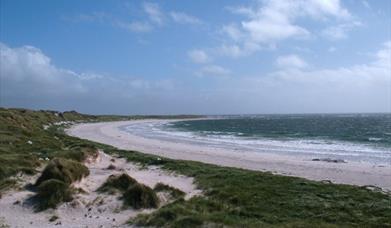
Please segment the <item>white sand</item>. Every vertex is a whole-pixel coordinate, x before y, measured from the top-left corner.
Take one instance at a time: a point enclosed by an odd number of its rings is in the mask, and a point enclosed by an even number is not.
[[[198,161],[225,166],[243,168],[253,170],[270,171],[274,173],[285,175],[302,177],[312,180],[328,180],[334,183],[340,183],[356,185],[371,185],[383,188],[385,190],[391,190],[391,166],[377,166],[367,163],[350,162],[346,163],[339,163],[317,162],[293,156],[281,156],[270,153],[258,153],[246,151],[213,148],[201,145],[188,144],[180,142],[171,142],[153,139],[149,139],[131,134],[127,132],[120,130],[119,127],[128,125],[130,121],[122,121],[118,122],[110,122],[81,124],[75,125],[66,131],[68,134],[74,136],[114,146],[121,149],[136,150],[146,153],[152,154],[175,159],[190,160]],[[157,121],[164,121],[162,120],[137,120],[146,122]]]
[[[115,158],[115,162],[111,162],[112,157],[100,151],[98,159],[86,163],[90,171],[90,175],[74,185],[86,191],[86,194],[78,194],[72,202],[62,204],[56,210],[50,209],[36,214],[31,206],[26,201],[33,193],[25,189],[13,190],[4,194],[0,200],[0,226],[3,222],[11,227],[87,227],[95,228],[100,227],[122,227],[127,220],[141,213],[149,213],[154,210],[134,210],[130,209],[122,210],[122,201],[118,199],[118,195],[108,195],[95,192],[111,174],[119,174],[125,172],[138,181],[152,188],[159,182],[175,187],[185,192],[187,199],[193,196],[201,193],[193,183],[193,179],[191,178],[164,171],[156,167],[150,167],[142,169],[134,164],[126,162],[125,159]],[[24,176],[20,184],[32,183],[36,180],[37,176]],[[170,202],[172,200],[163,193],[158,194],[161,201],[161,206]],[[52,223],[48,221],[54,214],[60,218]],[[105,169],[112,163],[117,169],[111,170]],[[14,204],[18,201],[20,203]]]

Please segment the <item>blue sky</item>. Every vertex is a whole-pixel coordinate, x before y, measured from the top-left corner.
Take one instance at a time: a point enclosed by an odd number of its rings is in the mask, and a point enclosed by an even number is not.
[[[1,7],[0,42],[1,63],[0,105],[8,107],[24,107],[37,109],[76,110],[89,113],[138,114],[174,114],[183,113],[206,114],[273,113],[376,112],[391,112],[391,1],[338,0],[246,1],[45,1],[0,0]]]

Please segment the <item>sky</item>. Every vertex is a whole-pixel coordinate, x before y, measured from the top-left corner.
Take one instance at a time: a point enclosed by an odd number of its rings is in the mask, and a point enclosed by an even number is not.
[[[211,1],[207,0],[139,1],[70,0],[42,1],[0,0],[0,107],[21,107],[34,109],[71,110],[94,114],[234,114],[391,112],[391,1],[387,0],[286,0]]]

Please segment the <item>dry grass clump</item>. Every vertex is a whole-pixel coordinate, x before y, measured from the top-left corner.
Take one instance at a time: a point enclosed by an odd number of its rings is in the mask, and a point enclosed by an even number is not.
[[[106,192],[110,194],[118,193],[118,192],[122,194],[121,199],[123,200],[125,208],[129,206],[135,209],[146,208],[157,208],[159,203],[158,197],[154,191],[149,187],[139,183],[134,179],[124,172],[123,174],[117,175],[113,175],[109,176],[104,184],[100,187],[99,187],[98,191],[102,192]]]
[[[37,180],[35,184],[37,188],[37,194],[32,198],[36,198],[36,207],[39,212],[48,208],[54,208],[61,203],[70,201],[74,192],[73,188],[71,186],[72,183],[79,180],[88,175],[89,175],[89,171],[87,167],[80,163],[72,160],[61,158],[55,158],[49,162],[43,171],[41,175]]]
[[[43,182],[50,179],[56,179],[64,182],[65,183],[70,184],[76,181],[80,180],[84,177],[89,175],[89,171],[87,167],[81,163],[72,160],[61,158],[56,158],[51,160],[47,166],[46,166],[41,175],[36,182],[35,186],[39,186]]]
[[[98,191],[103,192],[107,192],[112,193],[116,191],[124,192],[125,191],[132,185],[136,183],[137,183],[137,181],[124,172],[123,174],[117,175],[110,175],[102,186],[98,188]]]

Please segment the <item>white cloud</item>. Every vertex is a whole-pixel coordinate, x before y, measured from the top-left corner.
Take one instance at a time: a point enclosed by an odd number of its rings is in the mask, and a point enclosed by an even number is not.
[[[153,27],[147,22],[134,21],[129,23],[121,22],[117,22],[117,25],[121,28],[123,28],[133,32],[137,32],[141,33],[148,32],[152,31]]]
[[[280,78],[297,81],[316,82],[317,84],[321,84],[325,82],[331,82],[336,83],[337,86],[357,85],[359,84],[363,86],[373,83],[377,83],[381,84],[387,81],[391,83],[391,41],[387,41],[382,46],[382,48],[375,53],[373,61],[367,64],[361,64],[348,67],[343,67],[335,69],[306,70],[302,69],[295,71],[288,69],[280,71],[274,73],[274,75]]]
[[[234,58],[243,56],[247,54],[247,52],[237,45],[233,44],[235,45],[223,45],[218,49],[219,53],[226,56],[232,57]]]
[[[238,25],[231,23],[233,24],[225,25],[222,28],[222,32],[226,34],[232,39],[235,41],[239,41],[242,37],[243,35]]]
[[[144,80],[140,78],[121,78],[91,73],[79,73],[55,66],[43,52],[35,47],[27,46],[16,48],[12,48],[0,43],[0,100],[2,106],[25,107],[41,109],[48,108],[62,110],[71,109],[99,113],[106,112],[123,113],[182,113],[187,112],[200,113],[204,112],[213,113],[225,113],[298,112],[391,112],[391,40],[384,43],[381,49],[371,55],[373,59],[367,63],[343,67],[318,69],[310,68],[281,68],[272,73],[259,75],[258,77],[234,77],[233,73],[221,66],[215,65],[206,65],[199,70],[198,76],[233,76],[220,78],[217,86],[197,88],[192,84],[182,84],[182,88],[177,89],[175,81],[169,80]]]
[[[160,9],[159,5],[156,3],[145,2],[143,5],[144,10],[148,15],[151,21],[159,25],[162,25],[164,22],[164,15],[162,11]]]
[[[140,33],[150,32],[155,28],[161,26],[167,22],[168,22],[167,18],[169,17],[173,20],[170,21],[180,24],[184,24],[199,25],[204,24],[202,20],[194,16],[184,13],[185,12],[172,11],[169,13],[164,12],[157,3],[148,2],[144,2],[141,6],[144,14],[143,17],[137,20],[132,20],[132,21],[121,19],[109,13],[103,12],[94,12],[87,14],[80,14],[70,17],[64,16],[63,19],[75,23],[80,22],[84,22],[106,24],[133,32]]]
[[[278,66],[281,68],[304,68],[308,66],[308,64],[302,59],[299,56],[295,55],[287,55],[283,56],[279,56],[276,61],[277,66]]]
[[[174,83],[170,80],[146,80],[133,77],[121,78],[92,73],[78,73],[71,70],[59,68],[52,63],[50,58],[43,53],[40,49],[30,46],[26,46],[15,48],[11,48],[0,42],[0,96],[1,105],[59,109],[72,109],[77,108],[83,111],[85,106],[91,106],[91,109],[96,109],[101,112],[98,106],[111,106],[115,109],[119,110],[118,105],[123,105],[132,101],[133,97],[146,97],[164,91],[171,91],[174,87]]]
[[[334,67],[317,69],[313,67],[299,68],[290,67],[286,68],[281,68],[273,72],[250,76],[233,77],[227,77],[220,81],[219,87],[207,94],[209,99],[212,99],[216,107],[211,104],[208,110],[218,110],[214,112],[225,112],[230,113],[234,112],[261,113],[295,113],[314,112],[318,113],[333,112],[391,112],[391,42],[389,41],[384,43],[380,49],[372,54],[373,59],[365,63],[341,67]],[[228,102],[230,106],[220,105]],[[234,104],[234,109],[231,108],[232,104]]]
[[[242,46],[236,45],[238,44],[232,44],[230,45],[224,44],[217,48],[217,51],[220,55],[232,57],[232,58],[236,58],[249,55],[255,51],[262,49],[260,45],[256,43],[249,42],[247,43],[243,43]],[[264,49],[266,48],[265,46]]]
[[[149,32],[153,30],[153,26],[147,21],[130,21],[130,22],[116,18],[113,16],[107,13],[101,12],[94,12],[90,14],[80,14],[73,17],[65,17],[66,20],[74,22],[84,22],[97,23],[111,25],[111,26],[127,30],[132,32],[141,33]]]
[[[180,24],[190,24],[197,25],[202,24],[202,21],[198,18],[191,15],[189,15],[185,13],[181,12],[177,12],[173,11],[174,12],[170,12],[170,15],[172,19],[176,22]]]
[[[3,90],[11,90],[7,84],[9,83],[18,87],[29,87],[30,90],[34,92],[40,92],[41,90],[45,90],[49,93],[57,94],[69,91],[78,92],[82,92],[86,90],[80,82],[81,76],[69,70],[61,69],[57,68],[51,64],[50,58],[43,54],[40,49],[30,46],[25,46],[13,49],[0,42],[1,64],[1,80],[3,86],[7,85]],[[20,90],[22,93],[27,91]],[[41,86],[34,86],[39,84]]]
[[[193,62],[198,63],[205,63],[209,61],[210,61],[210,59],[208,55],[207,55],[205,51],[197,49],[196,49],[188,52],[188,55]]]
[[[247,17],[238,24],[227,24],[222,27],[222,31],[230,38],[233,44],[227,44],[222,48],[222,52],[230,56],[239,56],[239,53],[251,54],[252,52],[260,50],[264,46],[273,46],[276,42],[288,39],[305,39],[311,36],[312,32],[303,26],[299,25],[298,20],[302,18],[310,19],[320,21],[326,21],[330,18],[348,21],[352,20],[352,17],[348,10],[342,7],[339,0],[331,0],[327,1],[321,0],[312,0],[306,1],[302,0],[282,1],[277,1],[266,0],[257,2],[254,7],[245,7],[241,6],[227,8],[232,12]],[[348,32],[347,25],[343,25],[343,31]]]
[[[307,13],[313,17],[318,18],[323,18],[329,15],[331,15],[337,18],[344,19],[349,19],[352,17],[349,11],[341,6],[340,1],[341,0],[311,0],[309,1],[301,1],[302,7],[301,5],[301,10],[304,10],[304,13]]]
[[[383,49],[380,49],[375,55],[375,56],[377,60],[375,63],[376,67],[377,66],[388,68],[386,67],[391,68],[391,39],[383,44]],[[391,71],[388,71],[389,74]],[[391,79],[391,73],[389,76],[390,76]]]
[[[230,77],[230,84],[226,86],[225,92],[223,96],[228,97],[232,95],[229,99],[236,99],[239,101],[234,107],[241,106],[239,110],[250,110],[254,107],[263,107],[259,109],[255,108],[251,112],[283,112],[287,113],[298,112],[316,112],[320,113],[325,112],[391,112],[391,42],[389,41],[383,44],[382,48],[373,54],[373,60],[365,64],[359,64],[343,67],[318,69],[310,68],[283,68],[265,75],[263,74],[258,77],[249,77],[237,79],[237,77]]]
[[[216,65],[209,65],[202,67],[199,72],[196,73],[197,76],[226,76],[230,74],[231,73],[230,70],[227,69],[223,67]]]
[[[104,23],[104,22],[112,20],[112,19],[111,15],[104,12],[93,12],[89,14],[80,14],[73,16],[69,17],[67,16],[61,17],[65,20],[77,23],[78,22],[95,22]]]
[[[306,37],[311,33],[306,29],[292,23],[290,16],[289,18],[290,11],[284,10],[278,6],[267,6],[258,10],[255,17],[252,17],[248,20],[241,23],[243,31],[247,33],[249,37],[253,42],[260,43],[265,43],[277,41],[292,37]]]
[[[322,35],[329,39],[334,40],[346,39],[348,36],[348,34],[353,28],[358,27],[362,25],[360,22],[356,21],[352,21],[352,22],[340,24],[326,28],[322,31]]]
[[[336,68],[311,70],[301,69],[285,69],[272,73],[268,79],[269,84],[274,84],[279,87],[287,89],[297,90],[296,93],[313,93],[314,99],[318,101],[322,99],[329,100],[337,104],[342,104],[346,99],[358,106],[369,106],[371,102],[378,105],[377,109],[391,111],[391,46],[391,42],[387,41],[383,46],[374,56],[374,60],[367,64],[361,64],[345,67]],[[330,99],[326,98],[330,95]]]

